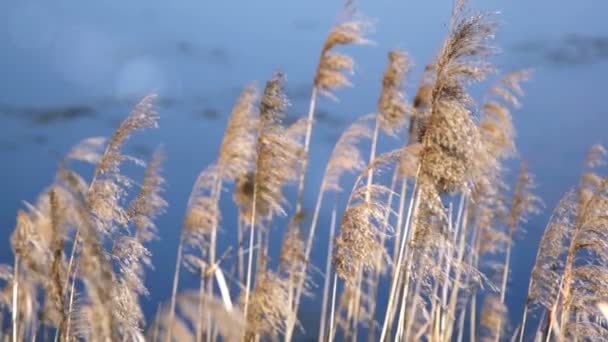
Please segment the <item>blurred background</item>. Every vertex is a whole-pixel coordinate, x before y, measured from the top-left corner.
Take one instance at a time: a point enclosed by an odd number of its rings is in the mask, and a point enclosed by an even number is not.
[[[157,220],[161,238],[151,246],[155,268],[146,274],[150,296],[141,303],[150,319],[158,303],[169,297],[181,222],[189,192],[198,172],[214,160],[231,107],[242,87],[254,80],[260,85],[276,70],[285,71],[290,102],[289,121],[306,114],[314,70],[324,38],[338,17],[343,2],[322,0],[294,1],[269,0],[251,1],[170,1],[147,0],[86,2],[70,0],[45,1],[7,0],[0,2],[0,203],[0,263],[12,263],[9,237],[15,223],[15,215],[24,200],[33,202],[41,191],[52,182],[59,157],[84,137],[109,136],[139,98],[152,91],[159,94],[160,129],[136,134],[124,149],[135,156],[147,158],[158,144],[164,144],[168,158],[164,167],[167,183],[165,195],[171,207]],[[606,80],[608,73],[608,2],[601,0],[570,2],[545,0],[473,1],[471,7],[478,10],[500,11],[497,42],[502,51],[493,61],[504,72],[522,68],[534,68],[534,78],[524,86],[523,108],[514,113],[519,151],[537,176],[538,193],[547,204],[543,214],[534,217],[526,226],[527,233],[516,242],[508,302],[511,318],[520,316],[537,245],[550,211],[563,193],[576,184],[584,154],[591,144],[606,143],[605,129],[608,123]],[[333,144],[346,126],[358,115],[374,112],[389,49],[398,48],[408,51],[415,64],[408,78],[408,94],[414,93],[424,65],[433,58],[446,34],[452,1],[360,0],[358,6],[363,15],[375,20],[375,29],[369,36],[376,44],[348,48],[357,64],[352,80],[354,87],[338,91],[339,102],[321,98],[313,136],[305,208],[312,208],[322,172]],[[220,251],[233,242],[236,221],[229,187],[222,203],[224,215],[220,236]],[[319,268],[323,265],[331,205],[324,206],[313,261]],[[320,294],[306,301],[301,316],[309,336],[316,336]],[[185,274],[182,287],[195,286],[197,276]],[[272,227],[279,243],[284,226],[278,221]],[[486,84],[472,88],[477,100],[482,98]],[[383,137],[382,151],[399,143]],[[130,174],[140,179],[144,171],[133,168]],[[322,278],[317,274],[314,281],[322,287]]]

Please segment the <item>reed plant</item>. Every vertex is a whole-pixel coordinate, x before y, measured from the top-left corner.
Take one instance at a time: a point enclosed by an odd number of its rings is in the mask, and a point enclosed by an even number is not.
[[[352,85],[347,75],[354,70],[354,58],[336,51],[341,46],[367,44],[368,23],[349,2],[321,45],[320,57],[312,79],[309,112],[289,125],[284,122],[289,110],[285,74],[276,71],[259,90],[255,83],[247,84],[235,102],[216,158],[196,176],[184,212],[176,255],[172,289],[153,317],[146,317],[140,302],[148,294],[146,272],[152,265],[152,252],[147,245],[159,236],[155,220],[168,209],[163,197],[165,152],[160,146],[147,162],[124,153],[123,146],[136,131],[157,127],[156,94],[144,97],[108,139],[95,137],[80,141],[59,160],[55,177],[38,198],[18,211],[10,243],[14,257],[12,265],[0,265],[0,341],[48,340],[137,341],[296,341],[304,333],[320,340],[416,341],[511,340],[575,341],[608,339],[606,317],[608,297],[608,177],[601,173],[607,151],[600,145],[590,148],[578,186],[567,192],[554,210],[544,231],[529,279],[513,279],[513,251],[531,216],[540,213],[543,202],[536,196],[532,168],[517,151],[513,112],[521,106],[523,82],[532,76],[529,70],[500,71],[491,61],[497,50],[492,41],[497,30],[496,14],[472,12],[465,1],[455,1],[445,39],[432,60],[423,69],[412,99],[407,92],[414,55],[396,49],[389,51],[377,104],[367,109],[371,114],[359,116],[339,137],[327,161],[319,189],[313,189],[305,183],[309,162],[317,102],[321,95],[335,99],[340,87]],[[510,308],[513,282],[529,282],[521,319]],[[126,162],[144,167],[142,180],[138,182],[122,170]],[[199,282],[194,289],[180,285],[183,268],[194,272]],[[219,228],[235,237],[236,245],[220,251]],[[305,213],[304,191],[317,194],[310,219]],[[487,93],[479,99],[471,92],[471,85],[488,82]],[[299,313],[302,306],[318,304],[319,318]],[[379,140],[389,137],[401,146],[385,151]],[[280,250],[272,251],[271,236],[282,236]],[[325,265],[313,265],[313,253],[324,255]],[[323,286],[313,283],[315,272],[323,274]],[[221,200],[231,190],[234,206]],[[516,176],[508,168],[517,161],[520,166]],[[331,211],[331,221],[325,222],[323,213]],[[327,244],[316,243],[319,236],[327,237]]]

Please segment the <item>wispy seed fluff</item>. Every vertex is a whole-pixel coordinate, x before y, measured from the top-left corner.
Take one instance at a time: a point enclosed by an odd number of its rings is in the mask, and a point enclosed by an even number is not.
[[[382,81],[382,88],[380,97],[378,101],[378,119],[379,127],[387,134],[393,136],[399,132],[406,123],[406,119],[410,109],[406,102],[403,87],[404,76],[408,70],[410,63],[408,56],[403,52],[397,50],[389,51],[388,58],[388,63]]]

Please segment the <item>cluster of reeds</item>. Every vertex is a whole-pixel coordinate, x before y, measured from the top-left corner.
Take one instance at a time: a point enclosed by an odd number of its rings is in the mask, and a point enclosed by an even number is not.
[[[158,125],[153,94],[142,99],[109,139],[91,138],[80,142],[60,160],[56,177],[35,202],[17,213],[16,226],[10,240],[14,255],[14,265],[0,265],[1,303],[0,340],[215,341],[293,340],[300,330],[313,330],[319,341],[334,340],[403,341],[522,340],[602,340],[608,338],[607,309],[608,289],[608,178],[595,172],[607,153],[600,145],[591,148],[578,188],[567,193],[554,211],[545,230],[529,282],[529,289],[521,321],[509,321],[508,305],[512,250],[529,216],[539,211],[542,201],[534,195],[534,179],[523,160],[513,187],[508,186],[506,165],[518,157],[511,110],[520,107],[521,83],[531,76],[528,70],[507,72],[491,84],[480,102],[470,95],[469,87],[492,76],[497,69],[490,63],[496,26],[493,14],[470,12],[463,0],[455,3],[446,37],[435,58],[427,64],[411,104],[405,91],[411,59],[404,51],[390,50],[376,109],[356,119],[340,136],[329,158],[310,219],[303,214],[305,184],[318,95],[334,98],[338,87],[351,85],[347,75],[355,68],[353,58],[336,51],[342,46],[369,42],[364,36],[368,25],[348,2],[340,22],[330,30],[323,44],[314,77],[308,116],[286,126],[283,122],[290,104],[284,92],[285,78],[280,72],[272,76],[260,91],[254,83],[246,86],[234,105],[216,161],[201,171],[194,183],[182,223],[171,296],[147,322],[139,302],[147,293],[144,277],[152,258],[146,244],[157,237],[154,219],[164,211],[162,164],[164,153],[160,147],[147,163],[124,153],[121,148],[133,132]],[[238,215],[238,226],[222,229],[237,236],[239,244],[225,251],[218,251],[218,232],[224,215]],[[319,325],[298,315],[303,296],[316,296],[321,304]],[[183,289],[178,286],[183,265],[201,278],[197,289]],[[142,182],[137,182],[120,171],[125,162],[145,166]],[[344,207],[339,207],[345,173],[356,174]],[[271,231],[284,233],[278,260],[272,261]],[[380,152],[378,141],[387,137],[401,141],[402,148]],[[233,190],[234,209],[220,207],[220,200],[229,188]],[[90,179],[74,171],[78,162],[93,165]],[[311,265],[312,252],[327,253],[326,265]],[[329,241],[327,247],[314,244],[319,225]],[[324,276],[323,287],[311,283],[311,272],[320,269]],[[323,207],[332,207],[331,222],[320,222]],[[294,207],[284,190],[292,184],[297,190]],[[275,217],[291,215],[287,226],[282,230]],[[383,172],[392,173],[389,184],[384,184]],[[331,192],[333,203],[324,203]]]

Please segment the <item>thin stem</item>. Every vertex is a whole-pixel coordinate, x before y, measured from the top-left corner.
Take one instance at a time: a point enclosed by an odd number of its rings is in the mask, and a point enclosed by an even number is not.
[[[377,306],[377,300],[380,278],[381,274],[380,273],[382,258],[377,258],[375,267],[372,271],[371,278],[372,276],[370,287],[371,287],[369,299],[370,301],[370,306],[368,324],[368,341],[371,342],[375,341],[375,327],[376,323],[375,319]],[[399,174],[397,168],[395,168],[391,182],[390,193],[387,202],[387,207],[392,209],[392,205],[394,194],[394,190],[396,186]],[[386,214],[383,221],[383,226],[387,228],[390,218],[391,211],[389,210]],[[384,246],[386,241],[387,234],[382,234],[381,239],[381,245]],[[397,223],[397,227],[401,226],[400,217]],[[395,241],[398,241],[398,233],[395,236]],[[401,196],[404,196],[403,191],[403,185],[402,187]],[[401,211],[398,215],[402,216]],[[404,202],[400,199],[400,203]],[[394,275],[394,268],[392,272]]]
[[[334,274],[333,284],[332,297],[331,309],[330,316],[329,337],[328,341],[333,341],[335,332],[335,307],[336,303],[337,281],[337,274]]]
[[[304,255],[304,259],[308,263],[312,247],[314,237],[319,217],[324,195],[323,189],[325,184],[323,181],[316,202],[307,240]],[[286,334],[284,335],[291,337],[293,329],[294,329],[301,296],[304,288],[305,276],[303,276],[298,282],[294,298],[293,309],[286,328]],[[332,238],[333,233],[330,233],[330,243]],[[287,337],[285,341],[291,341]]]
[[[203,270],[201,270],[201,275],[199,293],[199,313],[196,326],[197,336],[196,338],[197,342],[201,342],[202,336],[202,324],[203,302],[205,279]],[[216,267],[216,258],[217,228],[218,230],[217,223],[211,228],[209,246],[209,258],[207,267],[213,268]],[[222,178],[217,175],[215,175],[216,180],[211,195],[214,202],[218,205],[220,200],[222,184]],[[209,297],[213,297],[214,282],[211,280],[207,282],[206,292]],[[207,341],[211,340],[212,329],[207,329]],[[209,315],[207,315],[208,322],[210,319]],[[203,246],[201,246],[201,251],[203,250]]]
[[[64,292],[65,290],[66,292],[70,282],[69,283],[70,276],[72,269],[78,242],[80,235],[80,231],[78,227],[77,226],[76,236],[75,234],[74,242],[72,247],[68,264],[66,282],[65,280],[64,288]]]
[[[66,328],[65,341],[69,341],[70,328],[71,324],[71,309],[73,305],[75,294],[75,283],[76,279],[75,277],[75,273],[72,280],[71,284],[70,293],[70,297],[68,307],[68,312]]]
[[[319,333],[318,340],[320,342],[324,341],[325,337],[325,328],[327,313],[327,303],[329,295],[329,283],[331,268],[331,254],[333,247],[333,237],[335,230],[336,226],[336,222],[337,212],[335,205],[332,211],[331,218],[330,231],[329,235],[327,252],[325,272],[325,277],[323,289],[323,296],[321,314]]]
[[[469,329],[469,338],[470,342],[475,342],[476,330],[476,322],[477,316],[476,318],[477,302],[477,292],[475,291],[472,296],[471,301],[470,308]]]
[[[205,285],[205,272],[201,268],[200,276],[200,280],[198,300],[198,313],[196,321],[196,342],[202,342],[202,332],[203,300],[205,293],[206,288]],[[207,336],[207,340],[209,340],[209,336]]]
[[[458,322],[458,329],[457,342],[461,342],[463,341],[464,333],[464,325],[466,312],[463,308],[460,313],[459,315]]]
[[[244,226],[245,228],[244,222],[240,213],[239,212],[238,223],[238,228],[237,232],[238,246],[237,258],[238,268],[238,279],[240,284],[242,284],[244,280],[244,250],[243,246],[244,238]]]
[[[526,303],[524,310],[522,318],[521,328],[519,334],[519,342],[523,342],[524,335],[525,331],[526,324],[527,322],[528,306]]]
[[[13,342],[18,341],[17,336],[18,338],[18,299],[19,277],[19,257],[15,254],[14,267],[13,283],[12,294],[12,334]]]
[[[409,225],[414,209],[418,204],[416,200],[417,184],[417,179],[416,181],[411,196],[407,215],[403,233],[401,237],[401,242],[399,250],[399,254],[395,268],[395,274],[392,279],[389,298],[388,302],[383,326],[380,339],[379,341],[384,341],[387,336],[389,325],[392,325],[393,315],[393,307],[395,304],[395,300],[398,295],[398,287],[402,272],[401,268],[404,260],[405,251],[409,233],[406,229]],[[407,273],[407,269],[405,269],[404,277],[410,277]],[[405,297],[408,294],[404,294]]]
[[[175,313],[176,300],[179,278],[181,267],[181,263],[183,251],[183,238],[180,238],[180,241],[178,245],[177,252],[175,269],[172,288],[172,293],[170,303],[170,308],[168,324],[166,338],[166,342],[170,342],[172,337],[172,333],[171,329],[174,321]]]
[[[315,110],[318,91],[317,87],[313,86],[312,90],[307,119],[307,124],[305,136],[304,147],[304,157],[301,164],[301,170],[299,174],[298,188],[297,195],[297,200],[295,209],[296,215],[300,214],[302,210],[302,205],[305,181],[306,171],[308,164],[310,143],[311,139],[314,117]]]
[[[469,329],[470,341],[473,342],[475,341],[476,328],[476,324],[477,316],[476,318],[477,306],[477,289],[474,289],[471,295],[470,312],[469,325]],[[481,246],[481,234],[478,227],[474,230],[472,239],[474,246],[473,253],[470,253],[470,263],[472,267],[476,268],[478,267],[479,259],[478,257]]]
[[[400,195],[399,210],[395,230],[396,228],[393,251],[393,265],[396,265],[399,256],[400,246],[399,244],[402,232],[404,214],[405,210],[406,197],[408,184],[407,182],[407,178],[403,178],[401,184]],[[391,276],[394,277],[396,273],[397,269],[393,267]]]
[[[402,303],[400,318],[400,322],[406,322],[405,331],[401,330],[401,335],[405,341],[409,341],[410,332],[413,326],[414,318],[417,310],[419,298],[420,298],[419,294],[421,289],[422,283],[422,279],[418,279],[412,295],[412,304],[410,308],[410,313],[407,320],[404,317],[406,302],[404,301]],[[406,298],[407,293],[404,293],[404,299]]]
[[[455,238],[459,238],[457,259],[457,263],[460,264],[463,262],[466,243],[466,238],[468,230],[468,212],[467,197],[463,194],[462,194],[459,205],[458,214],[456,225],[457,230]],[[462,275],[462,268],[457,268],[455,278],[450,296],[450,301],[448,306],[447,317],[455,317],[458,297]],[[446,341],[450,341],[453,333],[453,325],[449,325],[443,339]]]
[[[252,274],[253,258],[253,250],[255,234],[254,234],[256,214],[257,190],[257,185],[254,183],[253,197],[252,202],[251,222],[250,229],[248,259],[247,275],[246,279],[245,296],[245,301],[243,313],[244,317],[247,317],[248,308],[250,292]]]
[[[506,292],[508,279],[508,275],[510,266],[511,255],[512,245],[512,230],[510,230],[508,239],[507,243],[507,247],[505,257],[505,263],[503,269],[502,277],[501,281],[500,298],[501,304],[504,304],[506,296]],[[499,318],[497,322],[495,340],[497,342],[500,340],[502,320]]]

